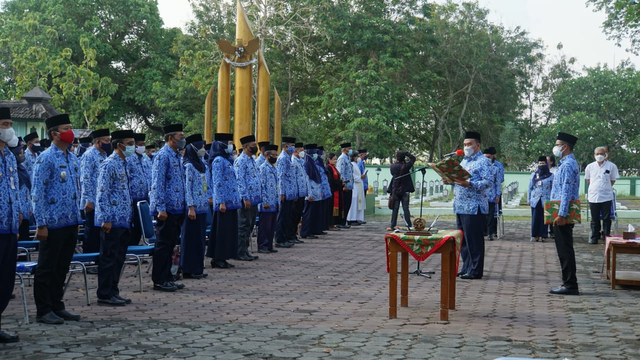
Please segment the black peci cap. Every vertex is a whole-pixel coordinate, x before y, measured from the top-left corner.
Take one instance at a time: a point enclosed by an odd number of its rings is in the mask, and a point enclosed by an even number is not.
[[[276,151],[278,150],[278,146],[276,145],[272,145],[270,144],[265,146],[265,151]]]
[[[294,143],[296,142],[296,138],[294,137],[282,137],[282,142],[285,143]]]
[[[295,145],[296,148],[300,148],[304,147],[304,144],[301,142],[296,142]]]
[[[142,133],[134,133],[134,139],[136,142],[141,141],[145,141],[146,139],[146,134]]]
[[[343,143],[339,146],[342,148],[349,148],[351,147],[351,143],[347,142],[348,143]]]
[[[572,135],[562,132],[558,132],[557,139],[568,143],[574,145],[575,145],[578,140],[578,138]]]
[[[111,133],[111,134],[112,139],[119,139],[134,138],[134,132],[131,130],[119,130]],[[106,135],[101,135],[104,136],[108,136]]]
[[[240,138],[240,141],[242,145],[244,145],[248,143],[255,142],[256,140],[255,136],[253,135],[250,135]]]
[[[92,139],[94,140],[98,138],[106,136],[110,136],[110,132],[109,129],[101,129],[97,130],[94,130],[91,134]],[[133,137],[132,135],[131,137]]]
[[[171,125],[164,126],[163,129],[163,134],[167,134],[176,132],[180,132],[183,131],[183,125],[181,124],[169,124]]]
[[[186,144],[189,144],[200,141],[203,141],[202,135],[200,134],[195,134],[188,136],[186,139]]]
[[[12,119],[10,111],[10,108],[5,107],[1,107],[3,108],[0,108],[0,120],[3,120]]]
[[[309,149],[317,149],[317,144],[308,144],[303,147],[308,150]]]
[[[49,129],[63,125],[71,124],[71,122],[68,114],[58,114],[60,115],[55,115],[45,120],[45,124],[48,130]]]
[[[261,149],[267,146],[268,145],[270,145],[270,142],[268,141],[261,141],[263,142],[258,142],[258,147]]]
[[[227,133],[215,133],[214,136],[214,140],[224,142],[233,141],[233,134]]]
[[[480,142],[481,140],[481,136],[478,132],[468,131],[465,134],[465,139],[474,139]]]
[[[34,139],[39,138],[39,136],[37,132],[32,132],[24,137],[24,141],[26,142],[31,141]]]

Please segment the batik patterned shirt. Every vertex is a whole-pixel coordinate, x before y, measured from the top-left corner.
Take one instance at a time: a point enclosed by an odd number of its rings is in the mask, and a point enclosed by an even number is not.
[[[359,162],[357,162],[358,167],[361,173],[361,174],[365,174],[366,169],[364,160]],[[365,195],[368,190],[368,176],[367,174],[363,180],[363,188],[365,193]]]
[[[17,162],[13,153],[9,149],[6,145],[1,153],[0,151],[0,195],[0,229],[0,234],[18,234],[19,224],[20,205],[19,194],[19,180],[17,168]]]
[[[551,200],[560,201],[560,207],[558,212],[558,216],[567,217],[570,201],[579,199],[579,192],[580,174],[578,164],[573,154],[570,154],[560,159],[558,169],[554,175],[554,178],[551,193]]]
[[[185,203],[185,181],[184,168],[181,163],[181,157],[179,152],[172,149],[169,145],[166,145],[158,151],[154,157],[152,172],[152,185],[150,195],[150,206],[152,215],[156,215],[160,212],[165,211],[172,214],[179,215],[184,214],[186,210]]]
[[[100,165],[97,181],[98,186],[96,198],[95,221],[96,227],[104,223],[111,223],[112,228],[130,228],[133,214],[132,205],[131,194],[129,186],[129,177],[127,173],[127,160],[121,158],[118,154],[114,152]]]
[[[490,161],[489,160],[489,165],[491,180],[491,186],[487,187],[486,191],[489,204],[490,203],[494,203],[495,201],[496,196],[495,192],[497,180],[498,170],[496,165]]]
[[[27,148],[24,153],[25,155],[25,160],[23,164],[28,173],[29,173],[30,179],[33,183],[33,168],[35,164],[35,162],[37,158],[37,154],[35,154],[30,150]]]
[[[488,214],[488,205],[487,188],[492,186],[492,174],[490,169],[491,161],[484,156],[480,151],[467,158],[466,155],[460,165],[468,171],[471,176],[469,180],[471,187],[464,187],[457,185],[454,186],[454,214],[476,215],[479,209],[481,214]]]
[[[37,226],[46,226],[50,229],[54,229],[81,224],[82,220],[79,207],[80,184],[78,159],[74,154],[60,150],[55,144],[40,154],[36,160],[34,168],[34,179],[31,193],[33,205],[33,213]]]
[[[305,171],[305,174],[304,172],[306,182],[307,190],[307,195],[304,200],[309,200],[310,197],[312,197],[314,202],[322,200],[322,184],[316,182],[311,179],[310,178]]]
[[[96,146],[92,147],[83,154],[81,161],[81,187],[82,191],[81,196],[80,207],[83,209],[86,203],[95,203],[96,199],[97,180],[100,164],[107,158],[106,154],[100,152]]]
[[[502,163],[496,160],[493,164],[496,166],[497,170],[496,179],[497,179],[494,192],[496,197],[501,197],[502,193],[502,185],[504,182],[504,167]]]
[[[277,162],[276,167],[278,178],[278,186],[280,195],[285,195],[285,200],[289,201],[298,199],[298,189],[296,173],[295,169],[292,164],[292,157],[283,150],[279,156]]]
[[[532,208],[535,208],[539,201],[545,202],[550,200],[550,197],[553,183],[554,175],[552,175],[546,178],[542,179],[537,178],[537,174],[538,173],[534,172],[531,177],[528,192],[528,202]]]
[[[30,192],[29,188],[24,183],[19,190],[19,211],[22,216],[22,219],[29,219],[32,211],[32,206]]]
[[[307,197],[308,195],[308,189],[309,189],[307,180],[308,178],[306,172],[304,168],[304,160],[294,156],[292,156],[291,160],[295,173],[298,192],[298,198]]]
[[[339,157],[336,165],[338,170],[341,175],[342,180],[345,182],[345,186],[350,190],[352,190],[354,181],[353,174],[353,170],[351,162],[349,156],[343,153]]]
[[[138,201],[149,200],[149,193],[151,178],[151,169],[147,167],[142,156],[135,154],[126,158],[127,173],[129,178],[129,186],[131,194],[131,198],[133,202],[137,203]]]
[[[330,186],[326,170],[323,166],[321,166],[316,163],[316,166],[321,176],[321,186],[322,196],[320,200],[325,200],[331,197],[332,197],[331,187]]]
[[[238,189],[240,196],[243,201],[250,201],[252,206],[257,205],[261,202],[261,185],[259,175],[260,175],[254,159],[243,152],[234,162],[234,170],[235,168],[238,184]]]
[[[256,163],[256,167],[259,169],[266,160],[264,156],[261,154],[260,154],[255,161]]]
[[[277,171],[275,166],[265,161],[259,168],[260,174],[262,200],[258,210],[261,212],[278,212],[280,203],[280,195],[278,189],[278,180]],[[269,205],[268,209],[263,208],[265,204]]]
[[[186,187],[185,191],[187,211],[189,207],[194,206],[195,214],[205,214],[209,213],[208,195],[209,191],[207,181],[207,172],[201,173],[190,163],[185,163]]]
[[[231,162],[220,156],[213,159],[211,173],[212,173],[213,195],[213,207],[214,211],[219,211],[220,207],[220,204],[224,203],[227,210],[232,210],[239,209],[242,207],[240,195],[238,191],[238,184],[235,171]]]

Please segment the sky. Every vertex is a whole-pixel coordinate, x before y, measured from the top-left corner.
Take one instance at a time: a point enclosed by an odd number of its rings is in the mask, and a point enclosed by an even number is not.
[[[478,0],[481,6],[490,10],[489,21],[502,24],[509,29],[518,26],[528,31],[533,38],[542,40],[547,48],[546,54],[557,57],[561,54],[556,49],[558,42],[563,44],[562,52],[568,57],[573,57],[577,59],[578,70],[585,66],[590,67],[606,63],[610,66],[618,63],[624,59],[630,59],[636,68],[640,69],[640,57],[634,55],[615,45],[615,42],[606,38],[601,27],[606,15],[601,12],[593,12],[593,8],[585,6],[587,0]],[[183,28],[185,23],[193,19],[193,15],[188,0],[158,0],[159,11],[166,27],[179,27]],[[443,3],[447,0],[434,0],[438,3]]]

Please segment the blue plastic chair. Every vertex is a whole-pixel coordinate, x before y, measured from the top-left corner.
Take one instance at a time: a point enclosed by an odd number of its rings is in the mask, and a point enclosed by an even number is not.
[[[84,279],[84,285],[87,304],[89,306],[91,305],[88,288],[87,271],[87,267],[98,267],[97,263],[99,258],[100,253],[83,253],[79,254],[74,254],[71,261],[70,265],[69,274],[66,282],[64,286],[65,293],[72,276],[76,272],[81,271],[83,275]]]
[[[24,320],[25,324],[29,324],[29,318],[26,299],[25,288],[25,278],[31,278],[36,266],[38,262],[28,261],[26,262],[17,262],[16,267],[16,276],[15,283],[20,286],[24,316]]]

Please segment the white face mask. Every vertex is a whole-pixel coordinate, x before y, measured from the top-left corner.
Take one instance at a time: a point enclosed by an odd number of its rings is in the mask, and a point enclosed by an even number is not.
[[[18,145],[19,141],[19,139],[14,135],[12,139],[7,142],[7,145],[10,147],[16,147]]]
[[[135,152],[140,155],[143,155],[145,151],[145,146],[136,146],[136,148]]]
[[[596,161],[600,163],[604,161],[606,157],[603,155],[596,155],[595,157]]]
[[[361,163],[362,162],[362,158],[358,157],[356,161],[357,163]]]
[[[8,144],[11,140],[12,141],[15,136],[15,132],[13,128],[8,128],[6,129],[0,129],[0,140]],[[12,147],[14,146],[8,145]]]
[[[304,159],[306,154],[305,151],[300,151],[298,156],[299,156],[300,159]]]
[[[555,157],[561,158],[563,154],[563,150],[562,149],[563,145],[555,145],[552,151]]]
[[[475,152],[476,151],[472,148],[474,147],[466,146],[464,148],[464,153],[466,157],[468,157],[472,156]]]

